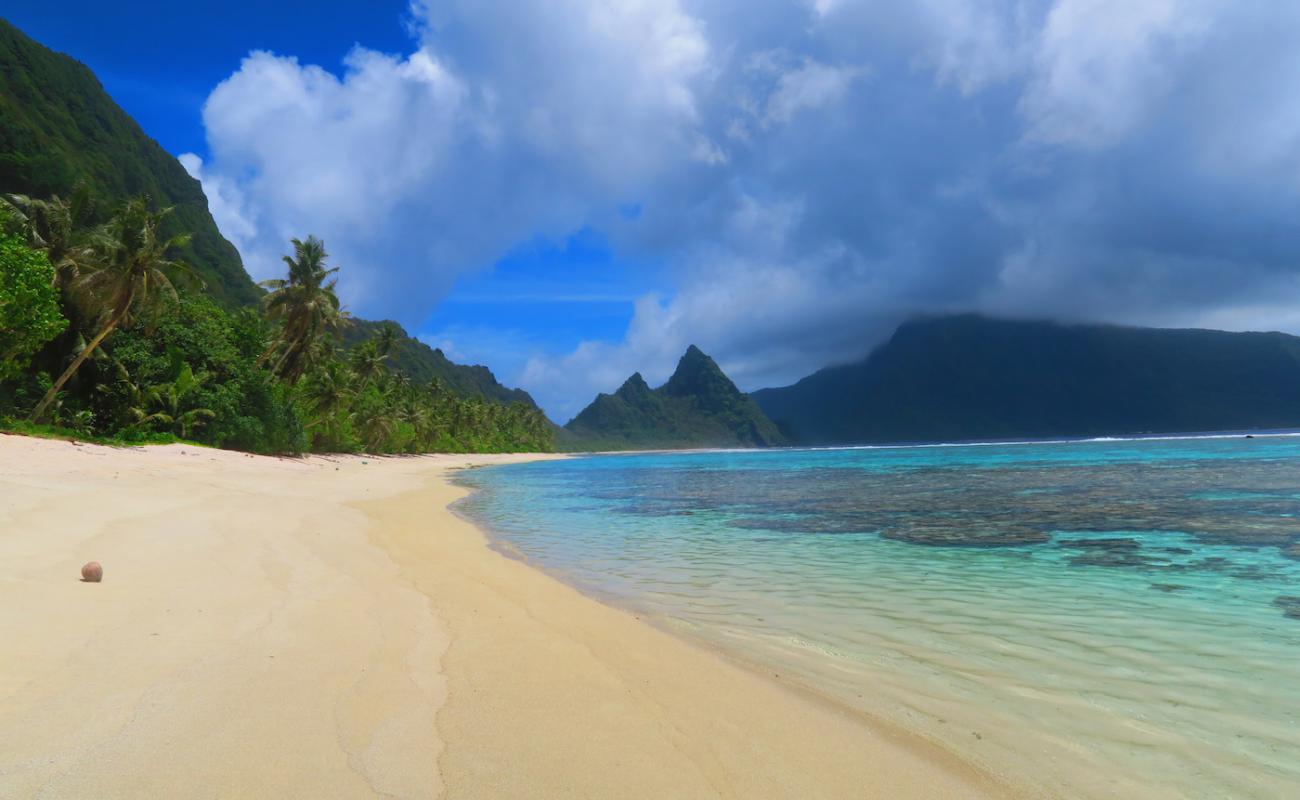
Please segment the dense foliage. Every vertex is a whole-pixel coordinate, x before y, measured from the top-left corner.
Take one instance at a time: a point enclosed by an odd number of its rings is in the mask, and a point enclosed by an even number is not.
[[[676,371],[666,384],[658,389],[651,389],[639,373],[632,375],[614,395],[602,394],[565,427],[567,434],[561,441],[562,446],[572,450],[605,449],[705,447],[765,447],[784,444],[784,437],[751,399],[737,388],[712,359],[692,345],[679,362]]]
[[[44,251],[29,247],[21,237],[4,233],[6,219],[0,216],[0,381],[19,377],[34,353],[66,328],[67,320],[60,314],[54,285],[55,271]]]
[[[230,310],[213,301],[198,282],[182,280],[190,271],[172,256],[185,248],[186,237],[161,235],[170,210],[154,211],[142,197],[125,203],[106,223],[87,229],[50,228],[49,221],[75,218],[70,202],[11,196],[6,202],[11,234],[0,239],[0,342],[6,346],[0,382],[0,414],[14,423],[28,416],[79,435],[123,441],[156,441],[170,437],[254,452],[295,453],[306,451],[394,453],[550,450],[550,425],[536,407],[526,403],[504,404],[451,392],[438,382],[417,382],[387,362],[401,337],[394,327],[382,327],[348,351],[338,349],[339,333],[349,322],[335,295],[323,242],[294,240],[287,279],[271,282],[260,313],[250,309]],[[48,254],[57,254],[62,268],[55,270]],[[41,321],[17,327],[9,321]]]

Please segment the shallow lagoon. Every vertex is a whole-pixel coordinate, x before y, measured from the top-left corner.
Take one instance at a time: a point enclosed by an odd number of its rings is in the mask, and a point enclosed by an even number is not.
[[[492,468],[466,473],[464,482],[481,490],[461,505],[508,549],[584,589],[868,713],[916,729],[994,770],[1069,797],[1300,797],[1300,452],[1300,436],[1212,438],[605,456]]]

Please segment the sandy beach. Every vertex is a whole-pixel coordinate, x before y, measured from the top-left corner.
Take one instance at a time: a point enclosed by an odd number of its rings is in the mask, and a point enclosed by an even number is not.
[[[450,470],[513,458],[488,456],[276,459],[182,446],[122,449],[4,436],[0,438],[0,706],[0,796],[8,798],[268,797],[635,798],[984,798],[1017,796],[1005,786],[920,738],[841,709],[593,600],[527,565],[491,550],[481,532],[446,509],[465,491],[446,481]],[[103,583],[82,583],[79,567],[92,559],[104,564]]]

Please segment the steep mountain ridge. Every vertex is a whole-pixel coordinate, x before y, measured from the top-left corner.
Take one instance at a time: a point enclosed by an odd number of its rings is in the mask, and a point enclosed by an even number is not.
[[[57,194],[67,198],[82,181],[93,203],[92,217],[103,219],[127,198],[145,193],[159,206],[172,206],[176,209],[167,222],[166,235],[188,232],[193,238],[181,255],[203,278],[211,295],[229,308],[256,302],[262,293],[244,271],[238,252],[218,231],[199,183],[111,99],[91,70],[72,58],[46,48],[0,18],[0,192],[26,194],[42,198]]]
[[[885,343],[860,362],[823,369],[788,387],[755,391],[754,399],[794,442],[802,444],[844,444],[1067,436],[1085,436],[1300,427],[1300,338],[1278,333],[1237,333],[990,319],[974,315],[919,319],[905,324]]]

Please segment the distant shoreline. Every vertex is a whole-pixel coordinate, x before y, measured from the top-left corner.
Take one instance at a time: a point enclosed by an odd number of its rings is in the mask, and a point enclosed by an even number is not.
[[[1104,443],[1108,442],[1219,439],[1295,437],[1300,436],[1300,429],[1242,429],[1244,430],[1137,434],[1125,434],[1067,437],[984,439],[950,441],[784,446],[761,448],[737,448],[709,447],[670,449],[609,450],[597,451],[563,451],[558,454],[572,457],[701,453],[749,452],[761,453],[768,452],[907,449],[950,447]]]

